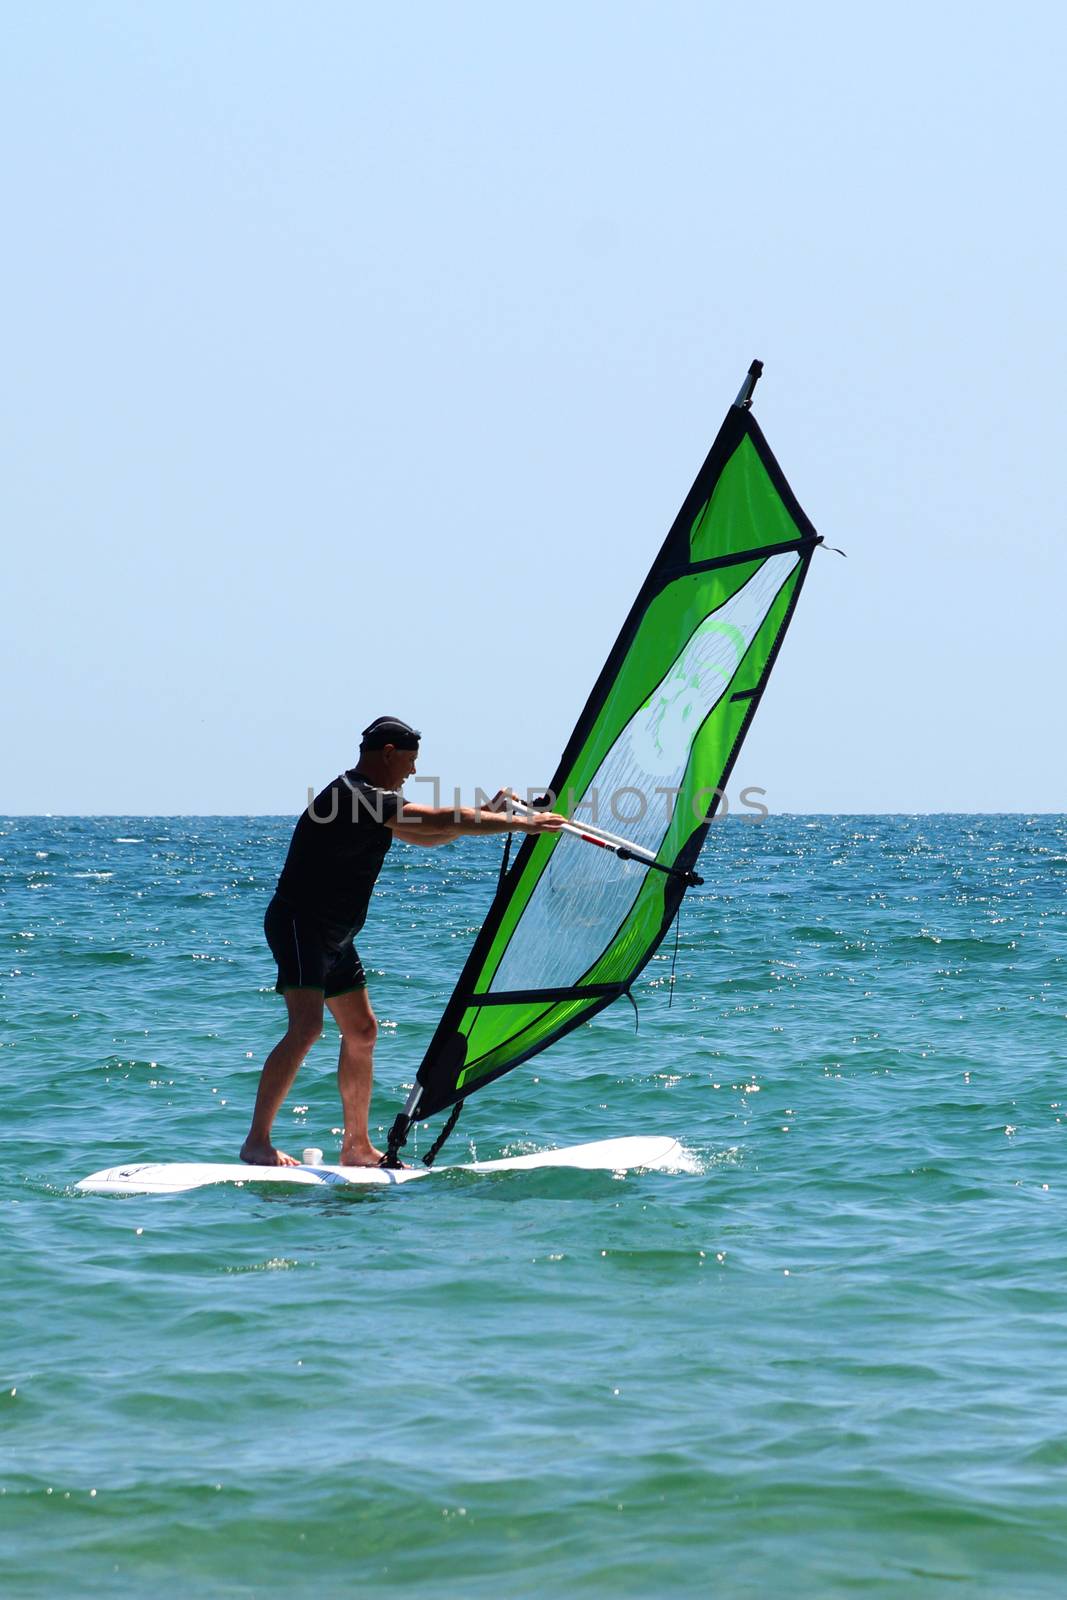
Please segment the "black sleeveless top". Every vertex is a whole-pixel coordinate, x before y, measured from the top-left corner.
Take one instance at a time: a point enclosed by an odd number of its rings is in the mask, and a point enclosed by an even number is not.
[[[277,896],[296,912],[315,922],[331,943],[340,944],[355,936],[365,921],[373,888],[393,838],[384,820],[395,818],[404,806],[401,792],[378,789],[352,769],[336,778],[315,799],[297,821],[277,888]]]

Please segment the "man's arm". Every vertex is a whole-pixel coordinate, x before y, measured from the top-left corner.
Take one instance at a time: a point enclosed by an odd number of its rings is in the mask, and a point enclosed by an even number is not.
[[[433,807],[405,802],[395,819],[385,819],[385,823],[397,837],[407,842],[427,846],[440,845],[461,836],[517,832],[529,834],[558,831],[566,819],[552,812],[541,812],[525,815],[502,808],[507,797],[502,791],[488,806],[472,808]]]
[[[385,819],[385,825],[390,828],[396,838],[412,844],[429,847],[440,845],[458,837],[459,829],[453,822],[452,811],[447,811],[448,823],[447,827],[436,808],[405,805],[402,812],[393,820]]]

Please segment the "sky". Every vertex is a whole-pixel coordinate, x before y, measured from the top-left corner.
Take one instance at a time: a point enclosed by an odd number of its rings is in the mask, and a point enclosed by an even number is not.
[[[0,453],[4,532],[0,813],[290,813],[355,758],[361,726],[387,712],[424,730],[420,771],[465,790],[547,781],[609,647],[753,356],[767,364],[754,411],[807,513],[840,556],[820,551],[730,789],[759,785],[774,812],[1067,810],[1064,717],[1064,97],[1067,13],[1057,4],[540,4],[183,3],[85,3],[5,7],[0,72],[6,242],[0,263],[5,328]]]

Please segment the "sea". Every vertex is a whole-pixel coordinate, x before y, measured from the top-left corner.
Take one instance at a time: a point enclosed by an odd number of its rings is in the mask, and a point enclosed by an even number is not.
[[[1051,815],[780,816],[715,823],[677,929],[625,1001],[470,1100],[440,1164],[633,1134],[675,1135],[689,1152],[689,1171],[445,1173],[389,1190],[212,1187],[173,1196],[118,1198],[76,1192],[85,1174],[124,1161],[235,1159],[263,1060],[283,1026],[261,924],[293,820],[273,817],[15,817],[0,821],[0,1057],[2,1104],[0,1363],[0,1593],[7,1599],[407,1596],[451,1600],[541,1597],[1061,1599],[1067,1588],[1067,817]],[[360,943],[381,1025],[371,1127],[381,1139],[402,1101],[494,890],[500,841],[465,841],[438,850],[392,849]],[[302,1070],[276,1129],[283,1148],[339,1150],[333,1023]],[[416,1156],[440,1124],[418,1130]]]

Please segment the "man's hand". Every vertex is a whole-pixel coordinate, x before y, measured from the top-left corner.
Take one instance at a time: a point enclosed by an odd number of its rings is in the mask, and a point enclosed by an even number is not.
[[[479,809],[487,812],[498,813],[506,810],[509,802],[522,802],[520,797],[516,795],[514,791],[508,788],[500,788],[492,799],[482,804]]]
[[[514,814],[514,831],[530,834],[559,831],[568,820],[566,817],[552,812],[539,812],[526,815]]]
[[[514,831],[530,834],[558,831],[568,819],[553,812],[543,811],[534,812],[530,810],[530,802],[524,799],[509,788],[500,788],[492,800],[479,807],[479,811],[496,814],[509,813],[514,826]]]

